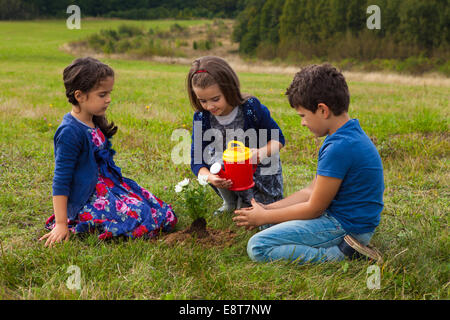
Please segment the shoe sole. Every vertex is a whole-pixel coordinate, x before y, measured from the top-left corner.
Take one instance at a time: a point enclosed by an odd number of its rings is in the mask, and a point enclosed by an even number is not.
[[[344,239],[347,243],[350,246],[359,253],[369,258],[370,259],[379,263],[382,263],[382,257],[380,253],[377,249],[362,245],[352,237],[348,235],[347,234],[344,238]]]

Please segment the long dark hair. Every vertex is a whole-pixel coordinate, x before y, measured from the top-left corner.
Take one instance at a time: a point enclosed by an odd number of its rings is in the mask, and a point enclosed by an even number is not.
[[[191,105],[196,111],[204,111],[192,87],[198,87],[203,89],[212,85],[217,84],[224,96],[228,104],[234,107],[242,104],[251,96],[242,95],[240,91],[240,82],[235,72],[225,60],[219,57],[213,56],[204,56],[193,61],[192,65],[187,77],[187,89]]]
[[[76,59],[68,66],[64,69],[63,74],[64,85],[66,89],[66,93],[69,103],[79,107],[79,104],[75,97],[75,91],[79,90],[86,93],[96,88],[102,80],[104,80],[109,77],[114,77],[114,72],[112,68],[96,59],[89,57],[81,58]],[[93,121],[96,126],[100,128],[104,135],[109,138],[113,136],[116,133],[118,128],[114,124],[114,122],[109,123],[106,118],[106,116],[93,116]]]

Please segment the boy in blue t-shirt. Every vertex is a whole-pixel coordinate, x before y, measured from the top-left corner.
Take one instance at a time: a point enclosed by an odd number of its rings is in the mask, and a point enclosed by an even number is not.
[[[328,64],[308,66],[296,74],[286,93],[290,104],[302,118],[302,125],[307,127],[317,137],[326,137],[319,151],[317,173],[310,185],[282,200],[268,205],[263,205],[252,200],[252,208],[236,210],[234,220],[238,226],[244,226],[249,229],[265,225],[273,225],[255,235],[248,241],[247,252],[253,261],[269,261],[283,259],[304,263],[342,260],[346,257],[353,258],[367,258],[380,262],[382,258],[377,249],[367,246],[380,220],[380,214],[383,208],[383,194],[384,190],[383,169],[381,159],[376,148],[370,139],[361,128],[358,120],[349,118],[348,111],[350,97],[348,87],[344,77],[337,69]]]

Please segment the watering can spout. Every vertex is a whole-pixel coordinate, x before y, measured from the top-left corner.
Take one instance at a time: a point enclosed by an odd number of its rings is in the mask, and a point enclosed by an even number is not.
[[[219,177],[226,179],[227,179],[225,171],[222,169],[222,165],[218,162],[215,162],[210,168],[210,172],[213,174],[219,175]]]

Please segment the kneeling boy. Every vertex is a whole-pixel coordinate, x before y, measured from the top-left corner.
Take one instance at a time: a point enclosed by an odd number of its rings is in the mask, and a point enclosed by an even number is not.
[[[270,261],[284,259],[301,263],[311,262],[340,261],[346,257],[353,258],[365,257],[375,261],[382,261],[378,250],[367,246],[380,220],[380,214],[383,208],[383,194],[384,190],[383,169],[380,155],[371,140],[361,128],[358,120],[349,118],[348,112],[350,97],[348,87],[344,77],[337,69],[328,64],[308,66],[296,74],[286,93],[290,104],[302,118],[301,123],[305,126],[317,137],[326,136],[320,149],[318,157],[317,174],[309,186],[280,201],[265,206],[252,200],[252,207],[235,211],[236,215],[233,219],[238,226],[245,226],[248,230],[258,226],[268,225],[272,226],[254,235],[248,242],[247,251],[253,261]]]

